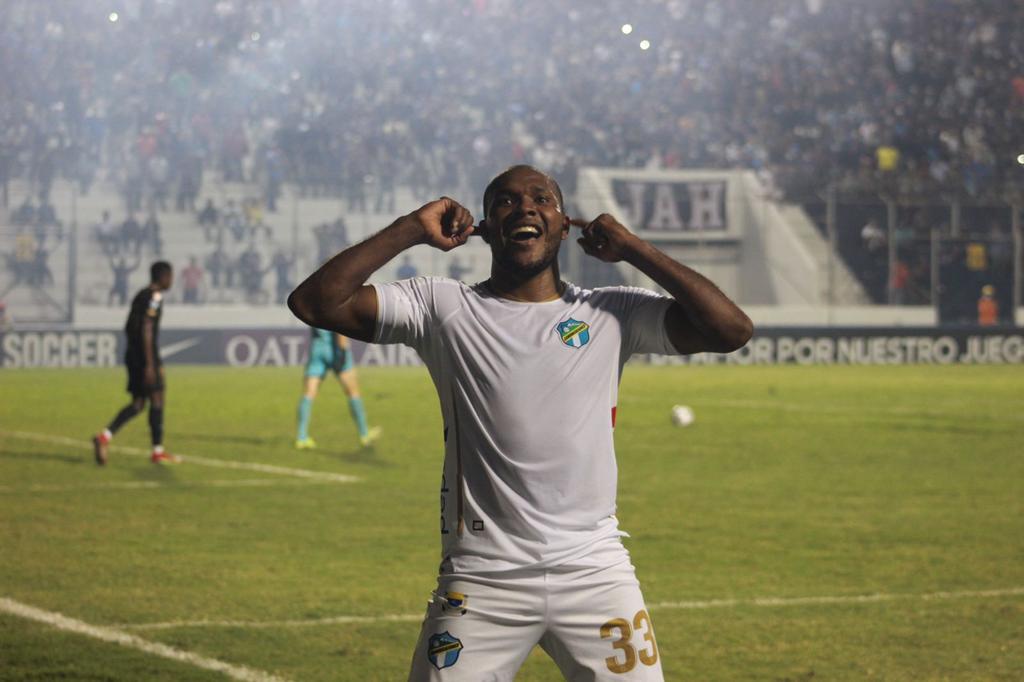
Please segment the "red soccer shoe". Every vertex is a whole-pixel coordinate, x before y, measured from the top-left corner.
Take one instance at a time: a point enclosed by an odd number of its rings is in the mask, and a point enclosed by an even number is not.
[[[94,457],[97,465],[104,466],[108,460],[108,447],[110,440],[102,433],[94,436],[92,440],[94,452]]]

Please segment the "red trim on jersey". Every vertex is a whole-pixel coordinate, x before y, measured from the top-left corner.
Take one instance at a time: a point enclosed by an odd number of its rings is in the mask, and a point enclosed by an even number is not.
[[[617,406],[612,406],[611,411],[611,421],[613,429],[615,428],[616,424],[617,410]]]

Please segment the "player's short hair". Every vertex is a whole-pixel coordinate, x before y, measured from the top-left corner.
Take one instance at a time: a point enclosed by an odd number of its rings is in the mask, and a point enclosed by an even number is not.
[[[564,213],[565,210],[564,201],[561,189],[558,183],[548,174],[534,167],[527,164],[517,164],[506,169],[491,180],[485,190],[483,198],[483,213],[485,218],[487,217],[489,206],[496,188],[497,183],[510,173],[519,170],[527,170],[535,172],[544,176],[551,182],[555,189],[560,207]]]
[[[172,267],[170,263],[166,261],[159,261],[152,263],[150,270],[151,282],[156,282],[166,275],[172,272]]]

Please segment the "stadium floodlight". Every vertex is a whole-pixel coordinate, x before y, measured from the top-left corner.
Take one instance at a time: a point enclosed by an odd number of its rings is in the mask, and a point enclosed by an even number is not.
[[[116,12],[110,12],[108,15],[108,21],[111,23],[116,23],[119,19],[119,14]]]
[[[651,45],[650,41],[645,39],[640,41],[640,49],[645,51],[649,49]]]
[[[633,30],[633,26],[629,23],[624,23],[621,28],[621,32],[625,35],[629,35]]]
[[[1023,153],[1019,155],[1018,155],[1016,160],[1018,164],[1023,165],[1024,165],[1024,153]]]

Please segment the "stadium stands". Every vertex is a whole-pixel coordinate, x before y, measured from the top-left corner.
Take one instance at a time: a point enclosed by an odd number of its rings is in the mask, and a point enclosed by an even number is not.
[[[859,234],[884,202],[1002,206],[1022,200],[1024,119],[1024,5],[1017,3],[845,1],[835,0],[710,0],[610,3],[407,0],[332,2],[137,0],[112,11],[91,3],[11,1],[0,7],[0,197],[9,209],[12,183],[27,182],[35,202],[46,202],[60,178],[78,183],[84,203],[93,191],[114,215],[159,209],[168,253],[185,259],[197,249],[177,237],[196,230],[168,213],[199,211],[206,197],[260,198],[272,232],[263,242],[265,264],[281,245],[295,245],[287,203],[293,189],[305,202],[344,205],[346,214],[385,216],[444,191],[471,203],[491,173],[512,162],[532,162],[560,176],[572,196],[577,167],[750,168],[783,195],[816,211],[827,186],[868,209],[851,209],[841,220],[841,252],[877,301],[891,300],[887,251],[865,249]],[[299,242],[322,239],[309,232],[336,219],[338,211],[310,209],[301,219]],[[225,292],[221,298],[260,300],[277,292],[261,295]]]
[[[463,3],[308,0],[297,6],[272,0],[208,3],[191,0],[127,3],[117,18],[92,3],[4,3],[2,107],[4,175],[34,178],[42,191],[55,175],[77,177],[85,187],[106,172],[114,176],[132,202],[151,192],[166,202],[191,204],[202,188],[204,171],[217,170],[229,181],[256,180],[271,203],[286,179],[296,180],[310,194],[337,193],[388,208],[395,183],[412,186],[419,197],[464,182],[472,186],[510,160],[527,159],[559,172],[578,165],[742,167],[771,170],[792,190],[829,178],[865,188],[899,175],[910,190],[954,190],[972,197],[998,195],[1023,175],[1016,160],[1024,119],[1024,10],[1020,3],[789,1],[642,2],[627,10],[618,4],[484,0]],[[628,36],[618,30],[626,20],[637,28]]]

